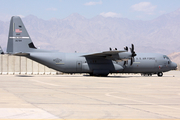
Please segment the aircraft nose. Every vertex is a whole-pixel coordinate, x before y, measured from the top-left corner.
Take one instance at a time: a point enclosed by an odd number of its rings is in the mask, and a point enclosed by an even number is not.
[[[172,69],[175,70],[177,69],[177,64],[173,62],[171,64]]]

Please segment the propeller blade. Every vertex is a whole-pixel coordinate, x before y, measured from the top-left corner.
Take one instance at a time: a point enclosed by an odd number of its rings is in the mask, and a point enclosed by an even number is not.
[[[126,65],[126,61],[124,61],[124,65]]]
[[[134,45],[132,43],[131,54],[132,52],[132,57],[136,56],[136,54],[134,50]]]
[[[124,47],[124,50],[128,51],[128,47],[126,47],[128,46]]]
[[[132,53],[134,50],[134,45],[132,43]]]
[[[131,64],[129,65],[133,65],[134,60],[135,62],[134,57],[132,57],[131,60]]]
[[[133,48],[130,48],[132,54],[131,57],[131,65],[132,65],[134,61],[134,56],[135,58],[136,54],[134,50],[134,45],[132,44],[131,43],[132,47]]]
[[[133,63],[133,58],[131,58],[131,64],[130,65],[134,64]]]

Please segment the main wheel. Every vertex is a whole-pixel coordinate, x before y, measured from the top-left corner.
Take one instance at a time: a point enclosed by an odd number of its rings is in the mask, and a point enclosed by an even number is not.
[[[152,76],[151,72],[150,74],[149,72],[148,76]]]
[[[164,76],[163,75],[162,71],[161,73],[160,71],[157,75],[160,77]]]
[[[93,73],[89,73],[90,76],[94,76]]]
[[[107,75],[109,74],[103,74],[100,76],[105,77],[109,76]]]

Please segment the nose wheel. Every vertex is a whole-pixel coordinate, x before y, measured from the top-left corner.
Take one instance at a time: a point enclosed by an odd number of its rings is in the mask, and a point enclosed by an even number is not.
[[[157,77],[162,77],[164,75],[162,74],[164,73],[160,72],[156,74],[159,76]]]

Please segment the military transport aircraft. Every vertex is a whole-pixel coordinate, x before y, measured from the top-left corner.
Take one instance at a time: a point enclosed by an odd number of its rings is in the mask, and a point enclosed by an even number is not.
[[[42,64],[53,69],[66,73],[89,73],[90,75],[99,76],[106,76],[110,73],[140,73],[145,75],[149,75],[156,74],[159,76],[163,76],[163,72],[164,72],[176,69],[177,65],[178,64],[174,63],[165,55],[153,53],[140,53],[136,54],[134,50],[134,46],[133,43],[128,53],[128,47],[125,47],[124,50],[120,50],[120,51],[115,48],[115,50],[109,49],[111,50],[97,53],[64,53],[44,50],[38,49],[35,47],[27,31],[20,17],[14,15],[11,19],[8,39],[7,52],[9,54],[20,56],[24,56]]]

